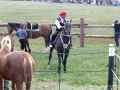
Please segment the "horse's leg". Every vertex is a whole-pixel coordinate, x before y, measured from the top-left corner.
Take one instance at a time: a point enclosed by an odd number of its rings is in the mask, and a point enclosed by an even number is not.
[[[12,82],[12,90],[16,90],[15,82]]]
[[[72,37],[70,37],[70,49],[72,46]]]
[[[44,37],[45,42],[45,46],[48,47],[49,43],[49,41],[48,37]]]
[[[31,85],[31,81],[27,81],[26,84],[26,90],[30,90]]]
[[[52,53],[54,48],[52,48],[54,47],[50,48],[49,57],[48,66],[48,70],[50,68],[50,64],[52,57]]]
[[[49,43],[51,39],[52,29],[51,29],[49,33],[48,31],[48,34],[44,36],[45,44],[46,47],[50,46],[49,45]]]
[[[26,90],[30,90],[32,78],[32,71],[33,69],[31,65],[33,65],[33,63],[31,64],[27,63],[25,64],[29,64],[25,66],[28,66],[26,68],[27,72],[25,73],[26,75],[25,80]]]
[[[58,70],[57,71],[60,75],[61,71],[61,63],[62,57],[62,53],[58,53]]]
[[[64,71],[66,74],[66,71],[67,59],[69,55],[69,49],[65,50],[65,55],[63,61]]]
[[[9,81],[8,80],[4,80],[4,90],[9,90]]]
[[[16,90],[23,90],[23,82],[16,82]]]
[[[0,77],[0,90],[4,90],[3,85],[3,81]]]

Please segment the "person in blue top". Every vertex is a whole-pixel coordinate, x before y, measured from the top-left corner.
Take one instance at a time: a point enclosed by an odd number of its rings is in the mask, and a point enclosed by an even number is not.
[[[17,27],[16,36],[18,37],[20,44],[20,46],[21,50],[25,50],[27,53],[27,46],[26,48],[27,41],[27,37],[28,35],[25,29],[24,30],[24,25],[19,25],[21,26]]]

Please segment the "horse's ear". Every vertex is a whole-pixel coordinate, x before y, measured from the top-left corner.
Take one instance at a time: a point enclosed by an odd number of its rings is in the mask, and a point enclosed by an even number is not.
[[[70,23],[72,23],[72,19],[70,19]]]

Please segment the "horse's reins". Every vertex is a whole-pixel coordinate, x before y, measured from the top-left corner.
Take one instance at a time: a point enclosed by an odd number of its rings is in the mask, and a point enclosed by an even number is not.
[[[60,37],[64,50],[65,49],[69,46],[70,42],[71,43],[69,39],[69,42],[66,44],[65,44],[62,38],[62,36],[66,36],[71,37],[71,35],[63,35],[61,32]]]
[[[62,38],[62,36],[66,36],[70,37],[70,35],[63,35],[61,31],[60,37],[61,43],[62,41],[63,49],[64,49],[63,52],[63,58],[65,58],[65,50],[67,49],[71,42],[70,43],[70,39],[69,42],[66,44],[65,44]]]

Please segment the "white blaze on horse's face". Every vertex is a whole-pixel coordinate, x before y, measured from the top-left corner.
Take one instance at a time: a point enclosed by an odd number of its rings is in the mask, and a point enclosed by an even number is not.
[[[71,31],[71,26],[72,20],[66,20],[65,29],[69,30],[70,33]]]
[[[7,47],[9,50],[10,52],[12,47],[12,45],[11,47],[12,43],[10,37],[11,36],[8,36],[4,37],[1,41],[1,48]]]

